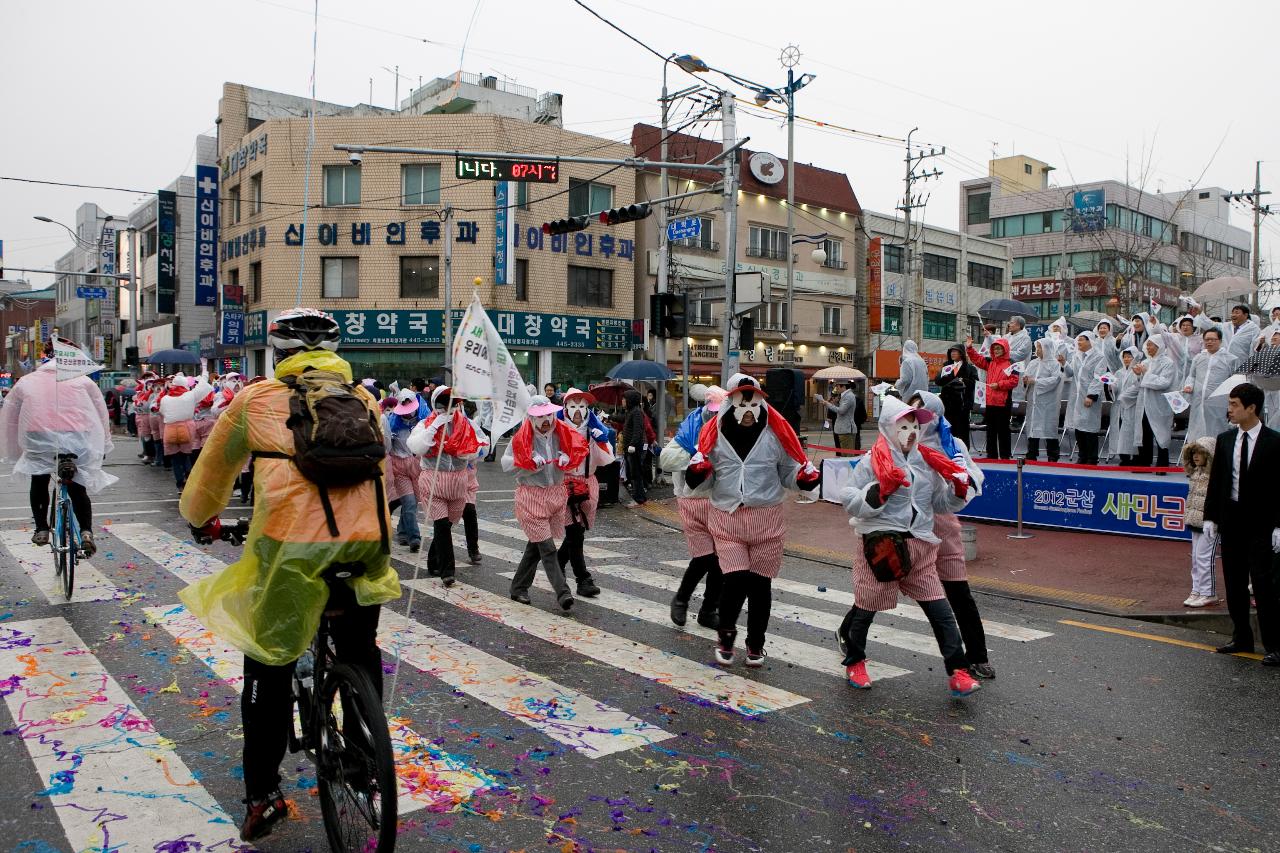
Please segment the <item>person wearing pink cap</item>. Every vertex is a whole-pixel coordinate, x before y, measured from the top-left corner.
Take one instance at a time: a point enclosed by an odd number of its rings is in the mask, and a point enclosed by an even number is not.
[[[431,393],[431,414],[413,428],[407,442],[409,450],[420,457],[419,494],[427,496],[427,513],[433,522],[432,542],[428,554],[428,576],[439,576],[447,588],[455,582],[456,564],[452,536],[452,525],[462,520],[470,488],[468,466],[478,455],[480,442],[473,427],[459,406],[452,406],[450,387],[440,384]]]
[[[557,414],[558,419],[569,424],[582,438],[589,448],[588,456],[576,467],[565,471],[565,481],[568,498],[568,517],[563,541],[557,553],[558,561],[562,572],[566,565],[572,565],[578,595],[589,598],[601,594],[586,566],[584,551],[585,533],[594,523],[599,500],[600,485],[595,475],[598,466],[611,464],[615,458],[608,427],[601,423],[590,407],[596,400],[590,393],[571,387],[562,396],[563,407]]]
[[[387,455],[387,496],[392,512],[398,507],[400,514],[396,534],[398,544],[407,545],[412,553],[420,552],[421,536],[417,515],[421,497],[419,482],[421,469],[417,455],[409,448],[408,439],[419,422],[430,414],[429,406],[410,388],[399,391],[391,409],[383,414],[383,432]]]
[[[587,458],[589,450],[581,435],[567,423],[556,418],[560,408],[541,395],[532,395],[526,416],[510,442],[502,459],[502,470],[515,473],[517,485],[515,495],[515,515],[529,541],[511,583],[510,597],[521,604],[532,604],[528,592],[540,561],[556,595],[557,604],[563,612],[571,611],[574,601],[558,559],[554,538],[564,537],[568,497],[564,482],[564,472],[577,470]]]
[[[765,392],[755,378],[740,373],[730,377],[727,405],[700,430],[697,449],[685,471],[686,484],[694,489],[711,480],[708,528],[715,541],[720,566],[725,576],[719,607],[718,644],[714,652],[717,665],[733,665],[737,621],[744,604],[748,604],[746,666],[755,668],[765,665],[764,643],[771,609],[771,581],[781,570],[785,533],[782,503],[787,489],[813,490],[820,482],[820,472],[809,462],[795,432],[779,412],[768,404]]]
[[[689,603],[695,589],[705,576],[706,582],[702,604],[696,617],[698,625],[713,629],[718,627],[718,608],[723,578],[715,548],[715,541],[708,527],[711,485],[710,480],[693,489],[686,481],[685,470],[691,458],[697,451],[697,441],[703,426],[719,414],[727,394],[720,386],[712,386],[706,390],[703,405],[690,412],[661,453],[659,462],[661,469],[671,475],[690,560],[670,605],[671,621],[682,628],[686,623]]]

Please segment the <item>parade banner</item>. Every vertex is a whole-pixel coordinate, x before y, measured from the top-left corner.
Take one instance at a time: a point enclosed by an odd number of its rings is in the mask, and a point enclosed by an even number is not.
[[[501,336],[478,298],[474,296],[463,316],[453,343],[453,365],[452,394],[459,398],[493,402],[493,412],[491,432],[495,439],[517,425],[524,416],[529,406],[529,392]]]
[[[65,339],[55,336],[52,340],[56,373],[56,381],[65,381],[97,372],[103,370],[103,366],[81,349]]]

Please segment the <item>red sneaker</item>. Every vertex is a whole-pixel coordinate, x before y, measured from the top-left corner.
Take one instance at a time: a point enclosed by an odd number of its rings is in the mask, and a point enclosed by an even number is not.
[[[858,689],[868,689],[872,686],[872,681],[866,670],[866,664],[865,660],[846,666],[846,677],[849,684]]]
[[[956,697],[968,696],[981,688],[980,683],[974,679],[967,669],[959,669],[951,677],[949,683],[951,694]]]
[[[265,798],[247,802],[247,813],[241,828],[241,840],[247,842],[256,840],[270,834],[275,824],[287,817],[288,811],[287,803],[278,788]]]

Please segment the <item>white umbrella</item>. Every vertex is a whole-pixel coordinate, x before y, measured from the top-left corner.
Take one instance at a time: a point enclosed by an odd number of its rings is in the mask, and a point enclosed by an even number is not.
[[[847,380],[866,379],[865,374],[860,370],[842,365],[833,365],[816,371],[811,378],[822,380]]]
[[[1249,294],[1253,291],[1253,284],[1249,279],[1237,276],[1225,276],[1212,279],[1200,285],[1193,294],[1196,299],[1202,302],[1210,300],[1224,300]]]

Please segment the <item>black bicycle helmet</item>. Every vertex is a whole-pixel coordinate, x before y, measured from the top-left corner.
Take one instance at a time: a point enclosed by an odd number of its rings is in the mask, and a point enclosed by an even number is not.
[[[268,342],[275,350],[286,351],[324,349],[331,351],[337,351],[341,338],[340,328],[335,319],[329,313],[309,308],[294,308],[281,313],[270,324],[268,332]]]

